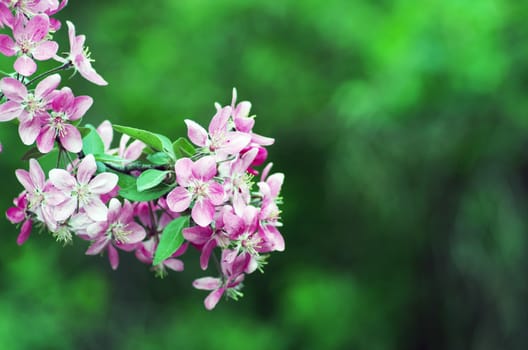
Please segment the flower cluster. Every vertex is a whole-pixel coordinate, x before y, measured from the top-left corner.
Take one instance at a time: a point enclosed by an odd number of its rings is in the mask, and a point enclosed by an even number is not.
[[[280,192],[285,176],[280,173],[270,174],[271,162],[259,171],[265,163],[268,155],[266,148],[275,141],[254,132],[255,116],[250,115],[251,104],[246,101],[237,103],[236,89],[230,105],[215,104],[216,111],[207,129],[192,120],[185,120],[188,138],[175,139],[144,130],[104,122],[97,127],[79,124],[94,102],[90,96],[76,96],[68,86],[61,87],[60,72],[72,69],[94,84],[104,85],[108,84],[93,68],[83,35],[76,35],[74,25],[67,21],[70,49],[64,58],[57,55],[58,45],[52,37],[62,24],[52,17],[68,3],[64,0],[0,0],[0,26],[9,33],[0,35],[0,53],[14,58],[13,72],[0,80],[0,121],[17,123],[22,143],[32,147],[28,152],[29,170],[17,169],[15,173],[24,190],[14,200],[14,206],[8,209],[6,215],[10,222],[21,225],[17,243],[24,244],[34,228],[48,231],[57,241],[67,244],[78,238],[89,242],[86,255],[106,254],[112,269],[119,267],[119,251],[132,252],[140,262],[150,265],[159,277],[171,271],[184,271],[183,255],[191,245],[200,252],[200,267],[206,271],[210,265],[217,269],[217,276],[199,278],[193,282],[194,288],[211,291],[204,301],[207,309],[213,309],[223,295],[237,300],[245,276],[257,270],[262,271],[269,253],[284,250],[285,244],[280,231]],[[45,172],[38,160],[45,153],[57,157],[56,167]],[[38,74],[38,61],[55,60],[60,64],[55,68]],[[114,130],[122,134],[118,148],[112,148]]]

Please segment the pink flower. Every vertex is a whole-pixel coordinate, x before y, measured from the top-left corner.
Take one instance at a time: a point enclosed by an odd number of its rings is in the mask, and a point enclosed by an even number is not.
[[[17,238],[17,244],[20,245],[24,244],[29,237],[32,229],[32,223],[31,219],[27,215],[27,207],[26,192],[25,191],[14,200],[15,207],[11,207],[6,211],[6,215],[8,219],[11,223],[16,224],[23,222],[21,229]]]
[[[175,167],[177,182],[180,186],[172,190],[167,197],[167,204],[170,209],[175,212],[181,212],[190,207],[192,201],[195,201],[193,206],[191,215],[194,221],[203,228],[212,222],[215,211],[215,206],[221,205],[224,201],[224,191],[222,186],[213,179],[217,171],[216,162],[213,156],[206,156],[195,162],[188,158],[181,158],[176,162]]]
[[[186,119],[185,122],[187,126],[189,139],[196,145],[204,148],[207,152],[211,152],[223,157],[227,155],[234,155],[238,153],[248,145],[251,140],[251,136],[247,133],[234,131],[230,130],[229,122],[231,114],[231,107],[226,107],[222,108],[217,104],[217,112],[209,124],[208,132],[201,126],[192,120]]]
[[[16,170],[15,174],[20,183],[22,184],[26,192],[25,200],[27,201],[27,210],[35,214],[37,220],[44,222],[50,230],[55,230],[57,223],[54,217],[54,206],[59,200],[60,202],[59,194],[51,184],[46,182],[45,175],[38,161],[34,159],[30,159],[30,163],[29,172],[25,170],[21,169]]]
[[[81,96],[75,97],[70,89],[66,87],[55,94],[51,103],[52,110],[45,124],[41,129],[37,138],[37,146],[40,152],[47,153],[52,150],[57,137],[64,148],[70,152],[77,153],[81,151],[82,147],[82,140],[81,135],[75,126],[71,125],[69,121],[75,121],[81,118],[91,106],[93,102],[92,98],[88,96]]]
[[[227,295],[235,300],[242,295],[239,290],[239,289],[244,278],[244,272],[248,267],[251,259],[249,254],[242,254],[229,263],[224,259],[224,255],[231,253],[227,250],[224,250],[221,266],[223,275],[223,278],[218,278],[206,277],[198,279],[193,282],[193,286],[198,289],[205,290],[211,290],[211,292],[204,301],[204,304],[207,310],[212,310],[217,304],[223,294],[227,292]]]
[[[17,118],[20,120],[19,129],[19,133],[23,143],[27,145],[33,144],[41,130],[43,120],[50,118],[47,109],[56,89],[60,82],[60,75],[54,74],[41,81],[36,87],[34,92],[28,92],[26,86],[16,79],[10,78],[5,78],[0,81],[0,91],[7,97],[8,101],[0,106],[0,121],[5,121]]]
[[[57,9],[59,5],[59,0],[15,0],[11,2],[11,6],[16,12],[30,17],[47,12],[52,11]]]
[[[108,257],[113,270],[117,269],[119,262],[119,257],[115,246],[127,251],[135,250],[138,246],[137,244],[145,238],[146,234],[145,229],[134,221],[134,210],[132,204],[126,200],[122,206],[118,199],[114,198],[110,200],[107,220],[96,222],[88,226],[87,231],[90,236],[94,237],[91,245],[86,252],[87,255],[95,255],[101,253],[104,249],[108,249]]]
[[[22,75],[26,76],[30,76],[37,70],[37,66],[33,59],[42,60],[47,60],[55,56],[58,49],[58,43],[46,39],[49,31],[50,24],[48,15],[41,14],[33,17],[26,23],[24,15],[18,15],[15,20],[13,30],[14,42],[8,35],[0,34],[0,52],[7,56],[19,55],[14,64],[15,70]]]
[[[101,201],[100,196],[113,190],[118,181],[117,175],[110,173],[103,173],[96,176],[92,179],[96,172],[97,168],[93,155],[89,155],[81,161],[77,169],[76,178],[64,169],[52,169],[49,174],[50,180],[55,187],[62,192],[62,201],[57,207],[55,214],[55,218],[59,221],[68,219],[77,209],[84,209],[89,218],[95,221],[106,221],[109,209]]]
[[[93,62],[87,49],[84,45],[86,39],[84,35],[80,35],[76,36],[75,27],[69,20],[67,22],[70,46],[70,51],[67,58],[62,58],[58,56],[53,57],[58,61],[65,63],[71,63],[78,72],[87,80],[95,84],[103,86],[108,84],[94,69],[90,63]]]

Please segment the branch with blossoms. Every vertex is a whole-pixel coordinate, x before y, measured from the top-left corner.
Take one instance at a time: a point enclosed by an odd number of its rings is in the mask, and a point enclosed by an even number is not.
[[[57,55],[59,46],[52,38],[61,27],[61,22],[52,17],[66,6],[67,0],[0,0],[0,53],[13,59],[13,73],[5,75],[0,81],[0,121],[17,124],[21,142],[30,148],[24,157],[29,163],[28,170],[19,169],[14,172],[23,189],[5,215],[11,222],[20,226],[17,244],[24,244],[34,229],[48,231],[57,241],[66,245],[77,239],[88,241],[87,255],[107,254],[112,270],[119,267],[119,251],[132,252],[140,262],[150,265],[157,276],[164,276],[170,271],[184,271],[182,257],[189,245],[200,251],[200,267],[207,271],[211,259],[216,260],[217,276],[199,278],[192,283],[195,288],[210,291],[205,300],[205,307],[212,310],[223,295],[237,300],[245,276],[263,268],[270,252],[284,250],[284,241],[280,231],[280,191],[285,176],[280,173],[270,174],[271,162],[260,171],[267,158],[266,147],[273,144],[274,140],[253,132],[255,117],[250,115],[251,103],[246,101],[238,103],[235,89],[230,105],[215,104],[216,111],[207,129],[192,120],[185,120],[188,138],[173,138],[145,130],[103,122],[97,127],[87,124],[81,127],[81,122],[94,102],[90,96],[75,96],[71,88],[61,85],[61,72],[73,70],[90,82],[103,86],[108,84],[93,68],[83,35],[77,35],[74,24],[66,21],[70,50],[64,57]],[[56,158],[56,167],[46,174],[38,160],[45,155]],[[39,72],[37,61],[55,60],[58,65],[51,70]],[[117,147],[112,146],[115,131],[122,134]]]

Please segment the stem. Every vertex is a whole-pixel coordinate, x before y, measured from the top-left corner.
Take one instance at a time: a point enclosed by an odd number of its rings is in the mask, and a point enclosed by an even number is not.
[[[132,173],[130,172],[138,170],[140,171],[152,169],[163,170],[168,170],[171,168],[170,167],[163,165],[155,165],[139,163],[134,162],[132,163],[127,165],[121,166],[115,165],[108,163],[104,163],[107,167],[115,171],[127,174]]]
[[[39,80],[40,80],[52,74],[63,70],[68,69],[73,66],[71,62],[67,62],[62,65],[52,69],[46,72],[44,72],[40,74],[25,84],[27,86],[28,86]]]

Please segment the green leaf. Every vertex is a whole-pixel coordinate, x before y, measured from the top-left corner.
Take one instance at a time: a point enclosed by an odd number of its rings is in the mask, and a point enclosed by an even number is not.
[[[121,189],[134,188],[136,187],[136,182],[137,178],[130,175],[124,174],[119,172],[115,172],[115,173],[118,177],[118,185]]]
[[[156,153],[148,155],[147,158],[150,162],[156,165],[164,165],[169,164],[171,159],[170,158],[166,153],[160,152],[156,152]]]
[[[159,134],[154,134],[159,138],[162,143],[163,151],[170,155],[173,159],[175,154],[174,152],[171,140],[167,137],[163,135]]]
[[[120,157],[112,155],[110,155],[102,153],[103,154],[94,154],[94,157],[96,161],[98,161],[108,163],[114,163],[121,164],[125,162],[127,162],[128,161]]]
[[[174,152],[178,158],[188,157],[192,157],[196,152],[196,149],[186,138],[180,137],[172,144]]]
[[[135,186],[123,188],[120,189],[119,194],[122,197],[131,201],[144,202],[154,200],[159,198],[167,193],[174,188],[174,186],[160,185],[154,188],[142,191],[138,191],[137,187]]]
[[[155,169],[148,169],[139,176],[137,180],[137,190],[140,192],[150,189],[160,184],[166,177],[166,175],[171,171],[163,171]]]
[[[171,146],[168,146],[171,144],[169,139],[165,136],[148,131],[140,129],[118,125],[113,125],[114,130],[130,136],[136,139],[141,141],[147,145],[158,151],[165,152],[174,157],[174,152]]]
[[[86,127],[79,127],[77,128],[80,133],[83,138],[87,135],[92,131],[90,128]]]
[[[175,219],[168,224],[163,231],[160,240],[159,244],[154,255],[153,265],[157,265],[161,263],[166,259],[170,257],[173,253],[177,251],[184,242],[184,238],[182,233],[183,229],[189,226],[189,216],[182,216]]]
[[[86,128],[90,129],[90,131],[87,135],[83,137],[83,150],[84,154],[99,154],[104,153],[104,144],[101,138],[94,127],[91,125],[86,125]]]

